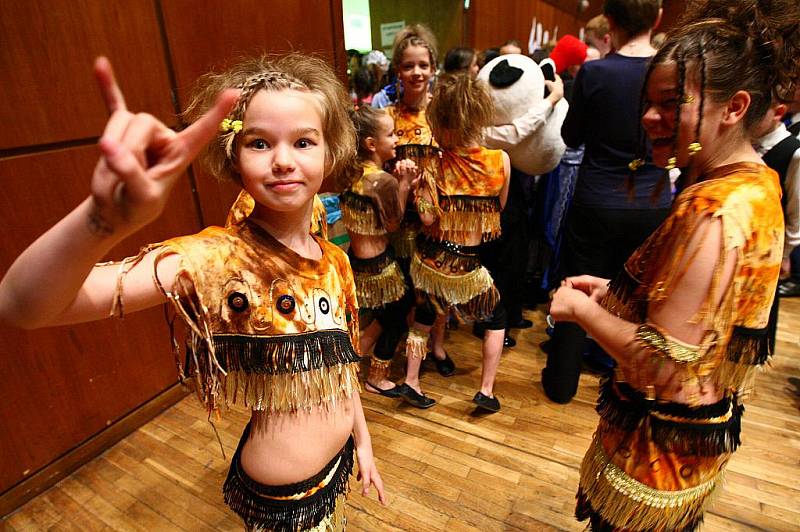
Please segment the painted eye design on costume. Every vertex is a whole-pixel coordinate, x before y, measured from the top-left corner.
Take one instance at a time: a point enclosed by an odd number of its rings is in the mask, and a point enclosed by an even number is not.
[[[319,308],[322,313],[327,315],[330,311],[330,304],[326,297],[321,297],[318,304]]]
[[[400,129],[396,131],[396,135],[399,137],[402,137],[404,134],[404,130]]]
[[[248,308],[249,304],[248,300],[245,294],[238,292],[232,292],[228,297],[227,302],[229,307],[236,312],[244,312]]]
[[[296,302],[294,298],[290,295],[285,294],[278,297],[276,305],[278,311],[285,315],[291,314],[294,310],[296,306]]]
[[[422,130],[420,128],[416,128],[415,131],[415,135],[419,136],[420,134],[421,136]]]

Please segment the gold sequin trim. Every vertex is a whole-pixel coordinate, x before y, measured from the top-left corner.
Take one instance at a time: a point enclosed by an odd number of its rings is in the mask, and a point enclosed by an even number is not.
[[[701,353],[698,346],[693,345],[681,342],[663,333],[657,327],[647,324],[642,324],[637,328],[636,335],[636,339],[647,347],[658,352],[664,356],[681,363],[693,363],[699,361],[701,357]]]
[[[491,288],[493,284],[493,280],[487,269],[482,266],[468,273],[459,275],[450,275],[439,272],[421,261],[416,254],[411,261],[411,274],[415,288],[443,299],[452,305],[464,304]]]
[[[366,274],[355,272],[354,276],[358,303],[361,308],[378,308],[401,299],[405,293],[407,289],[402,273],[396,262],[392,262],[379,273],[375,274]]]
[[[611,461],[604,451],[601,443],[596,436],[584,459],[581,468],[580,486],[594,510],[615,527],[638,530],[652,529],[669,530],[680,528],[687,523],[694,522],[702,513],[710,495],[722,478],[722,472],[717,473],[712,479],[694,487],[682,490],[668,491],[655,489],[636,480]]]

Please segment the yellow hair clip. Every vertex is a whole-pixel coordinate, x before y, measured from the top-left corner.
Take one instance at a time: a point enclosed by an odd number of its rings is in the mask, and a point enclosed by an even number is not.
[[[665,168],[668,170],[671,170],[675,168],[677,164],[677,160],[676,157],[670,157],[667,164]]]
[[[220,131],[225,132],[233,131],[235,135],[240,132],[242,128],[242,120],[233,120],[226,118],[221,122],[219,127]]]
[[[702,145],[698,142],[693,142],[689,144],[688,149],[690,156],[693,155],[702,150]]]
[[[683,104],[688,104],[692,103],[696,100],[695,99],[694,95],[684,95],[681,100],[682,105]]]

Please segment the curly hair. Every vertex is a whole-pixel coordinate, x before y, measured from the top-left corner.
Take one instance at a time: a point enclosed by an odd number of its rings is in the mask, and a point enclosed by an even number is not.
[[[229,120],[243,120],[248,106],[255,94],[262,90],[269,91],[293,90],[310,93],[317,101],[321,119],[326,152],[325,177],[336,173],[347,167],[355,156],[356,146],[354,126],[348,116],[349,102],[346,91],[328,64],[323,59],[295,53],[282,56],[263,56],[244,60],[222,73],[211,72],[199,78],[190,104],[184,114],[188,121],[194,121],[213,105],[217,94],[228,88],[238,88],[241,92],[238,101],[228,116]],[[199,160],[218,179],[240,182],[240,177],[236,168],[238,146],[236,130],[219,131],[217,137],[205,148]]]
[[[495,110],[493,101],[487,87],[483,81],[473,79],[465,73],[441,75],[434,88],[432,98],[426,113],[432,132],[438,143],[444,148],[462,147],[480,140],[483,128],[492,124]]]

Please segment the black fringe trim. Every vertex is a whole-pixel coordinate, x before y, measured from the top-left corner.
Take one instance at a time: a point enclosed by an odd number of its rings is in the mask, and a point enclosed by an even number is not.
[[[613,426],[628,432],[635,430],[649,411],[655,401],[647,401],[642,393],[637,391],[625,383],[618,383],[610,377],[602,377],[600,385],[600,391],[596,410],[601,418]]]
[[[425,238],[423,235],[419,235],[416,242],[416,251],[422,259],[432,260],[437,270],[455,275],[464,274],[472,271],[481,266],[480,258],[477,252],[477,246],[460,246],[448,241],[437,241]]]
[[[768,327],[757,329],[735,326],[732,333],[732,336],[727,348],[727,356],[728,360],[734,363],[758,366],[765,364],[773,354],[770,349],[769,340]]]
[[[576,503],[575,516],[578,521],[590,520],[589,529],[593,532],[615,532],[619,529],[606,520],[596,511],[592,507],[590,502],[580,488],[576,495]],[[675,532],[693,532],[704,522],[702,513],[697,519],[680,529],[675,529]]]
[[[432,145],[410,144],[403,144],[395,147],[396,156],[395,160],[399,161],[403,159],[409,158],[415,161],[419,168],[420,162],[433,157],[439,158],[441,153],[440,149]]]
[[[283,532],[291,532],[313,528],[335,511],[338,497],[348,492],[349,487],[348,482],[354,465],[353,452],[354,444],[352,436],[347,442],[341,452],[332,459],[321,472],[309,479],[298,483],[281,486],[267,486],[259,483],[248,476],[241,466],[241,451],[250,433],[250,423],[245,429],[231,464],[223,489],[224,500],[229,507],[242,518],[247,526]],[[330,472],[338,460],[340,460],[339,466],[329,484],[311,495],[299,500],[275,500],[267,497],[284,497],[307,491],[320,483]]]
[[[292,335],[260,336],[252,336],[237,334],[212,336],[217,359],[225,371],[238,371],[250,374],[266,374],[271,375],[300,373],[323,367],[329,367],[361,361],[353,347],[348,332],[339,330],[326,330]]]
[[[392,248],[388,247],[384,252],[374,257],[365,259],[355,257],[352,253],[352,247],[348,252],[348,257],[353,271],[357,273],[370,274],[379,274],[395,260],[395,256]]]
[[[736,396],[726,397],[714,404],[694,407],[685,404],[647,400],[644,395],[626,383],[616,382],[610,378],[604,378],[601,382],[600,393],[596,410],[601,417],[611,425],[627,432],[635,430],[645,417],[649,418],[650,439],[666,452],[704,456],[717,456],[724,453],[734,452],[740,446],[741,417],[745,408],[737,402]],[[716,423],[702,423],[703,420],[726,416],[728,412],[732,413],[727,420]],[[686,421],[663,420],[658,415],[662,415],[681,418]]]
[[[628,317],[642,323],[646,321],[647,313],[647,300],[636,295],[636,291],[640,287],[640,283],[623,267],[617,275],[610,281],[608,292],[632,311],[633,315]],[[616,313],[614,308],[608,308],[612,313]]]
[[[463,195],[452,195],[448,196],[439,196],[439,205],[442,210],[447,212],[454,211],[458,212],[483,213],[489,213],[500,212],[501,209],[499,196],[487,197]]]
[[[346,191],[340,194],[340,201],[348,208],[364,213],[371,212],[375,209],[374,204],[371,198],[357,194],[351,191]]]

